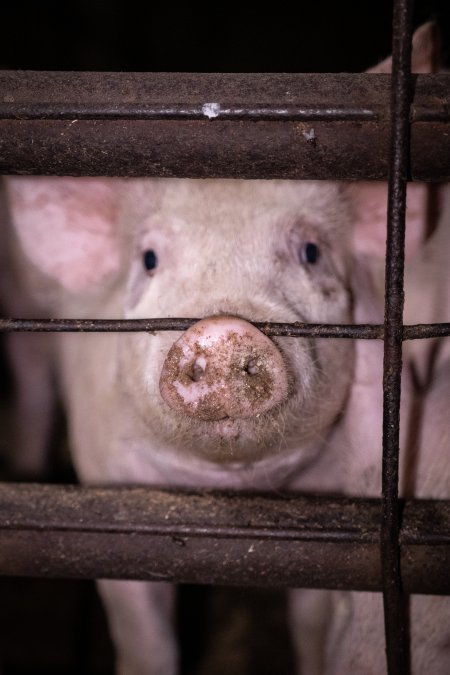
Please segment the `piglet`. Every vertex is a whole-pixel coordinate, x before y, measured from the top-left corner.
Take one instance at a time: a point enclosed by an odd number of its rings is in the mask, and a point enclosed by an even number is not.
[[[204,317],[183,334],[58,334],[47,363],[55,369],[67,408],[70,439],[75,467],[82,482],[99,484],[130,483],[158,486],[266,490],[289,488],[378,494],[379,484],[382,343],[284,338],[269,339],[252,325],[252,321],[296,321],[318,323],[379,322],[383,315],[370,274],[369,256],[356,253],[347,190],[331,183],[264,181],[119,180],[58,178],[9,178],[6,184],[13,228],[9,251],[21,270],[19,290],[35,304],[36,312],[79,318],[191,316]],[[173,592],[171,585],[103,580],[98,584],[107,608],[121,675],[171,674],[177,671],[177,652],[172,632]],[[300,620],[298,644],[309,659]]]
[[[157,486],[270,490],[294,486],[343,489],[343,475],[336,472],[339,452],[325,460],[355,386],[359,389],[354,403],[361,406],[366,386],[364,358],[355,357],[355,345],[349,340],[269,338],[252,326],[253,321],[344,323],[378,317],[376,297],[362,259],[352,254],[351,214],[344,189],[335,184],[285,181],[187,180],[161,179],[125,180],[9,177],[6,185],[11,222],[8,261],[15,260],[20,280],[14,302],[22,293],[30,303],[29,316],[37,312],[79,318],[134,318],[176,316],[204,317],[183,334],[57,334],[50,356],[65,400],[74,465],[84,483],[140,483]],[[99,586],[107,607],[121,675],[144,675],[176,673],[177,653],[172,633],[173,591],[169,585],[102,580]],[[379,352],[380,345],[364,342],[359,348]]]

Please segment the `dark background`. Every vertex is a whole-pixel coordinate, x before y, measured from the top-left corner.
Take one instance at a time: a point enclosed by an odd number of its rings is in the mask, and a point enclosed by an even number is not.
[[[262,4],[192,3],[118,2],[114,0],[107,2],[4,2],[0,13],[0,68],[59,70],[124,70],[202,72],[357,72],[375,64],[391,52],[391,24],[392,2],[383,0],[342,2],[313,0],[299,1],[285,10],[287,3],[274,3],[263,9]],[[91,582],[75,582],[0,578],[0,665],[3,675],[111,675],[112,650],[107,634],[105,618]],[[214,593],[188,587],[183,589],[180,617],[180,632],[183,644],[183,672],[195,675],[271,675],[288,675],[293,668],[286,626],[283,595],[275,592],[261,593],[240,589],[216,589]],[[445,65],[450,66],[450,0],[419,0],[416,4],[415,27],[432,18],[439,23],[443,37]],[[53,480],[60,482],[68,479],[64,470],[56,471]],[[263,643],[254,641],[264,635]]]
[[[1,10],[0,68],[52,69],[61,70],[133,70],[199,72],[354,72],[366,69],[390,53],[392,2],[387,0],[348,1],[299,0],[295,3],[270,3],[264,8],[261,3],[210,3],[136,2],[119,1],[99,2],[80,0],[68,3],[60,0],[53,2],[3,2]],[[450,2],[446,0],[416,0],[415,26],[433,17],[440,23],[446,44],[450,45]],[[448,49],[445,62],[449,63]]]

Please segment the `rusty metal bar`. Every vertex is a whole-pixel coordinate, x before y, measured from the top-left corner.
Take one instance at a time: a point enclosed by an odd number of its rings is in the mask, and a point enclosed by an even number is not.
[[[92,119],[161,120],[210,119],[214,121],[229,119],[260,121],[265,120],[376,121],[383,117],[389,118],[390,76],[385,74],[326,74],[310,73],[252,74],[144,73],[13,71],[2,70],[0,74],[0,87],[3,97],[0,103],[0,119],[34,120],[43,119],[87,120]],[[411,109],[412,122],[427,121],[450,122],[450,113],[448,89],[449,75],[442,74],[411,76],[415,94]]]
[[[123,319],[114,320],[98,319],[16,319],[2,318],[0,322],[0,332],[11,332],[15,331],[30,332],[147,332],[152,333],[158,331],[185,331],[201,319],[197,318],[173,318]],[[262,322],[250,322],[268,336],[368,339],[384,339],[384,324],[317,324]],[[437,324],[427,324],[405,325],[402,330],[402,340],[423,339],[450,336],[450,323],[441,323]]]
[[[413,1],[409,0],[395,0],[393,19],[392,80],[391,100],[392,120],[389,172],[385,292],[385,320],[383,386],[383,449],[382,472],[382,521],[380,542],[386,645],[387,669],[389,675],[406,675],[410,672],[409,653],[409,636],[405,597],[401,578],[399,537],[400,527],[400,512],[398,494],[400,407],[402,356],[404,288],[404,263],[406,194],[409,164],[410,123],[409,119],[412,94],[410,83]]]
[[[121,488],[18,484],[2,483],[0,487],[0,574],[19,576],[87,578],[119,578],[204,583],[244,584],[254,586],[300,586],[379,591],[382,585],[378,541],[381,500],[277,495],[237,495],[213,493],[185,493],[141,487]],[[450,594],[448,568],[450,561],[450,501],[417,500],[404,503],[401,541],[405,588],[410,592]],[[423,575],[423,564],[426,559],[427,574]]]
[[[0,319],[0,331],[9,332],[15,331],[38,332],[135,332],[143,331],[147,332],[166,331],[182,331],[186,330],[200,320],[199,318],[153,318],[149,319],[123,320],[56,319]],[[339,325],[317,324],[258,322],[250,322],[266,335],[275,336],[302,337],[319,337],[330,338],[335,337],[348,338],[383,339],[384,325]],[[450,335],[450,324],[447,329]]]
[[[389,76],[382,74],[257,74],[121,73],[81,73],[0,71],[0,173],[71,175],[101,175],[270,178],[309,178],[350,180],[387,178],[389,146]],[[444,180],[450,178],[450,135],[440,133],[450,124],[449,103],[450,74],[417,76],[413,79],[416,94],[412,114],[414,132],[412,174],[414,180]]]

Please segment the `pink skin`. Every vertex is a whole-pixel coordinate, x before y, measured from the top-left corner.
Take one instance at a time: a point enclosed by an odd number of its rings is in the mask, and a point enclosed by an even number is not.
[[[252,325],[241,319],[229,316],[214,316],[198,322],[183,334],[172,346],[163,365],[160,381],[160,392],[166,403],[175,411],[201,420],[216,421],[230,418],[239,419],[254,417],[268,411],[286,399],[288,392],[288,376],[281,354],[273,342]]]

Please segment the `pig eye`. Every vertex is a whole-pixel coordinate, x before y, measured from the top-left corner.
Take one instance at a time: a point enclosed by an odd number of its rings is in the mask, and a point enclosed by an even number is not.
[[[301,247],[300,251],[300,255],[299,255],[301,262],[309,264],[315,264],[318,260],[320,256],[320,252],[319,248],[316,244],[311,242],[307,242]]]
[[[143,262],[144,266],[147,271],[153,271],[157,267],[158,263],[158,259],[156,253],[151,248],[143,253]]]

